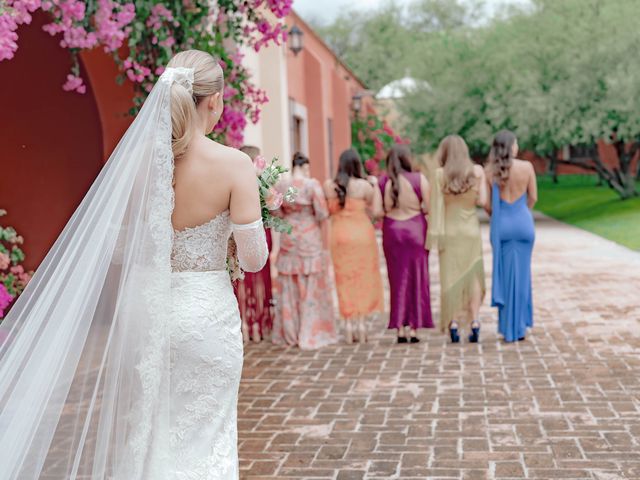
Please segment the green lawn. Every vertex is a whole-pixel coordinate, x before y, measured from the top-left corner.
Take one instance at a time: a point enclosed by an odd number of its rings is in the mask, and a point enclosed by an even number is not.
[[[640,197],[622,202],[614,191],[605,186],[597,186],[597,178],[590,176],[574,175],[570,176],[559,176],[559,184],[553,184],[550,177],[538,177],[539,200],[535,208],[544,213],[561,221],[574,225],[636,250],[640,250]]]

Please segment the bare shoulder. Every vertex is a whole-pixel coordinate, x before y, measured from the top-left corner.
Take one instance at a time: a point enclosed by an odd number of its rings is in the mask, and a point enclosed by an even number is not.
[[[485,169],[482,165],[476,164],[474,164],[473,168],[473,172],[476,178],[481,179],[485,178]]]
[[[313,188],[321,188],[321,185],[319,181],[315,178],[307,178],[305,181],[306,185],[308,185]]]
[[[361,179],[359,178],[357,179],[351,179],[350,182],[356,190],[357,191],[362,192],[365,194],[369,194],[373,189],[373,187],[370,182],[365,179]]]
[[[518,159],[514,159],[513,161],[513,165],[517,168],[526,169],[532,168],[532,163],[527,160]]]
[[[223,145],[207,138],[206,157],[214,175],[218,175],[223,172],[231,178],[235,178],[244,177],[250,174],[253,176],[255,175],[253,164],[250,157],[243,152],[234,148]]]
[[[535,173],[535,169],[533,165],[530,161],[518,159],[514,159],[514,163],[513,165],[517,170],[521,172],[521,175],[528,176]]]
[[[329,198],[333,198],[337,196],[335,189],[336,185],[333,179],[328,179],[323,183],[323,188],[324,192],[328,199]]]

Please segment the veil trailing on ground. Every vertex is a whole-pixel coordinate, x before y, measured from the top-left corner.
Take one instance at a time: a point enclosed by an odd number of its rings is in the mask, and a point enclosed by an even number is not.
[[[129,480],[160,478],[145,470],[152,452],[167,452],[159,443],[167,437],[156,432],[167,432],[169,394],[166,388],[169,365],[168,325],[171,305],[171,274],[170,259],[173,236],[171,217],[173,208],[170,91],[175,81],[190,89],[193,81],[193,69],[169,68],[154,87],[146,102],[24,292],[0,326],[4,339],[0,346],[0,467],[3,479],[78,478]]]

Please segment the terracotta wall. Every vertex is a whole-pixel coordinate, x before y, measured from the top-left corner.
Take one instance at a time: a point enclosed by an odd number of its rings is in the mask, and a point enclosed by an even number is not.
[[[64,92],[61,87],[70,66],[69,53],[57,45],[57,41],[41,30],[44,17],[36,16],[32,24],[19,30],[20,46],[14,59],[0,63],[0,144],[2,148],[0,155],[0,208],[8,210],[8,215],[0,220],[3,225],[12,225],[25,237],[26,265],[31,268],[39,264],[99,171],[103,160],[103,143],[98,111],[90,86],[85,96]]]
[[[287,20],[288,27],[296,25],[304,32],[303,40],[305,48],[296,56],[289,50],[287,54],[287,74],[290,100],[305,107],[307,112],[308,152],[311,164],[312,175],[321,180],[333,176],[340,153],[351,146],[351,133],[350,128],[351,104],[353,95],[364,90],[364,86],[346,66],[342,64],[339,60],[310,27],[293,12]],[[331,131],[329,131],[329,119],[331,123]]]
[[[40,263],[92,183],[104,162],[131,120],[127,113],[130,106],[131,84],[118,87],[115,83],[115,66],[112,59],[98,50],[82,56],[82,74],[87,80],[87,92],[83,95],[63,91],[62,87],[71,64],[68,50],[60,48],[57,40],[41,30],[47,18],[42,14],[36,14],[31,25],[21,27],[19,48],[13,60],[0,62],[0,166],[0,208],[7,210],[9,215],[0,219],[1,224],[14,226],[25,239],[24,249],[27,256],[26,266],[33,269]]]

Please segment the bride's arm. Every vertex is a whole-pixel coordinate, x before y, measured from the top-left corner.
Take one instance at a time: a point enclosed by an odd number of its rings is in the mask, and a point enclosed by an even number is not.
[[[259,196],[255,170],[251,161],[247,155],[238,152],[241,156],[237,161],[237,167],[235,168],[234,183],[231,194],[230,207],[233,233],[237,248],[238,259],[242,269],[251,272],[256,272],[262,269],[266,263],[268,256],[268,250],[265,233],[262,221]]]

